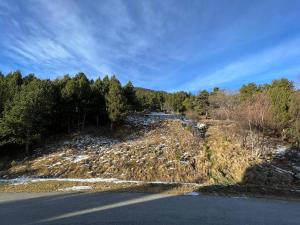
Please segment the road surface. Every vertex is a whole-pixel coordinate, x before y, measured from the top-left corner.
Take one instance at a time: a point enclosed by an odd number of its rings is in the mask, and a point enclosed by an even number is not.
[[[179,196],[160,194],[124,193],[39,193],[35,194],[23,193],[0,193],[0,225],[47,225],[51,224],[62,225],[68,224],[75,225],[97,225],[101,224],[116,225],[155,225],[159,224],[164,225],[170,224],[174,225],[185,224],[190,225],[199,224],[246,225],[277,225],[282,224],[289,225],[300,224],[300,201],[286,201],[265,199],[245,198],[216,197],[210,196]]]

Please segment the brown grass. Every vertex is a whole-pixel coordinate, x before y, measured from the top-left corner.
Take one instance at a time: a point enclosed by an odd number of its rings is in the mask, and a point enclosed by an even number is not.
[[[208,125],[207,137],[203,140],[194,136],[192,132],[178,121],[171,120],[156,124],[149,128],[136,132],[131,132],[131,138],[110,146],[99,152],[92,150],[81,152],[71,148],[65,148],[52,151],[40,157],[15,163],[1,173],[15,177],[22,175],[31,176],[82,178],[101,177],[112,177],[127,180],[154,181],[168,181],[197,183],[211,187],[218,185],[226,185],[232,187],[236,185],[248,185],[248,177],[255,176],[256,180],[250,180],[257,185],[265,186],[270,172],[268,167],[264,165],[263,170],[256,170],[257,165],[263,165],[273,158],[267,158],[263,155],[254,153],[249,147],[249,142],[241,133],[237,132],[238,127],[233,121],[210,120],[201,120]],[[94,191],[128,190],[157,192],[164,191],[183,193],[195,190],[193,185],[179,185],[175,186],[161,185],[107,184],[92,184]],[[56,191],[64,187],[78,185],[77,183],[45,182],[41,183],[32,183],[25,185],[6,185],[0,186],[0,191]],[[89,158],[76,163],[69,159],[79,154],[89,155]],[[275,185],[278,179],[285,181],[280,175],[274,175],[271,185]],[[80,183],[80,185],[91,185],[91,183]]]
[[[0,185],[0,192],[33,192],[31,193],[38,192],[65,192],[64,189],[76,186],[88,186],[92,187],[92,189],[76,191],[77,190],[69,190],[66,192],[128,192],[136,192],[155,193],[178,194],[182,194],[198,190],[197,187],[193,185],[188,185],[166,184],[146,184],[118,183],[119,184],[113,183],[100,183],[80,182],[58,181],[44,181],[42,182],[37,182],[25,184],[14,185],[10,184]]]

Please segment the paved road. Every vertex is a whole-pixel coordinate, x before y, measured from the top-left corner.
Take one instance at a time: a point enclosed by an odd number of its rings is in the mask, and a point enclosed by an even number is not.
[[[23,225],[36,224],[47,225],[51,224],[62,225],[68,224],[75,225],[89,224],[90,225],[100,224],[119,225],[132,225],[143,224],[148,225],[165,224],[185,224],[189,225],[200,224],[224,224],[259,225],[300,224],[300,202],[294,201],[285,201],[262,199],[251,199],[205,196],[176,196],[160,194],[155,195],[136,193],[69,193],[15,194],[0,193],[0,225]]]

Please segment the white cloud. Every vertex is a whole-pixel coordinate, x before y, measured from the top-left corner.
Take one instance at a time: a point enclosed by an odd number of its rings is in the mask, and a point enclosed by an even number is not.
[[[279,45],[258,53],[252,55],[242,59],[231,62],[227,64],[213,72],[208,74],[200,74],[192,80],[187,82],[177,89],[190,90],[195,91],[204,88],[209,88],[215,86],[221,85],[237,79],[241,79],[244,77],[253,76],[264,72],[269,73],[275,68],[280,67],[280,64],[284,64],[295,57],[300,57],[300,53],[297,46],[300,46],[300,38],[297,38],[285,43]],[[295,71],[295,69],[291,70],[285,68],[281,71],[276,69],[276,73],[282,73]],[[297,66],[298,70],[300,70],[300,66]]]
[[[50,72],[54,75],[66,71],[84,71],[91,77],[106,74],[116,74],[122,81],[133,80],[136,85],[154,88],[168,89],[169,87],[182,88],[186,90],[195,90],[204,86],[222,84],[256,73],[262,72],[272,67],[274,63],[282,62],[296,54],[296,44],[290,44],[292,49],[288,49],[287,43],[282,43],[282,49],[276,50],[278,47],[247,56],[249,49],[262,39],[271,37],[283,27],[269,29],[268,15],[278,15],[283,7],[265,12],[267,3],[255,4],[244,3],[227,6],[224,2],[217,5],[211,1],[203,1],[184,4],[179,1],[158,0],[140,1],[105,0],[98,1],[86,0],[42,0],[10,1],[0,0],[0,11],[6,15],[0,13],[0,23],[6,35],[0,37],[1,56],[7,57],[25,68],[33,68],[37,71]],[[244,57],[238,60],[230,58],[231,53],[240,49]],[[275,22],[279,25],[291,20],[290,15],[284,18],[277,16]],[[223,67],[213,70],[208,58],[218,62]],[[202,71],[211,71],[207,74],[199,74],[195,70],[201,71],[200,65],[206,68]],[[198,76],[191,79],[191,67]],[[190,78],[192,82],[185,82]]]

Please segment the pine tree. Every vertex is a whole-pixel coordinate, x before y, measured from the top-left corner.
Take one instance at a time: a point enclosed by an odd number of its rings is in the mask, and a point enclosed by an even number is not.
[[[1,72],[0,75],[0,118],[2,117],[2,113],[4,108],[4,102],[5,90],[6,86],[5,83],[5,79],[3,75],[2,74]]]
[[[243,101],[247,100],[253,96],[253,95],[259,91],[259,87],[254,83],[249,83],[245,85],[244,85],[241,87],[239,93],[240,91],[240,97],[241,101]]]
[[[129,81],[124,87],[124,94],[127,102],[128,108],[128,110],[132,110],[136,109],[137,105],[137,103],[135,91],[133,86],[131,82]]]
[[[293,83],[286,79],[281,79],[277,80],[274,80],[270,86],[268,90],[268,93],[271,99],[272,103],[273,114],[279,128],[281,129],[287,126],[290,119],[289,109],[291,100],[291,96],[294,88]]]
[[[92,113],[95,118],[96,118],[96,126],[98,129],[100,121],[100,120],[105,121],[107,118],[106,107],[105,96],[106,94],[104,89],[104,85],[101,79],[99,77],[91,86],[91,90],[92,94],[91,99],[91,103]]]
[[[52,114],[53,100],[53,87],[49,81],[41,81],[35,80],[26,85],[22,85],[21,90],[17,93],[15,95],[11,103],[6,103],[3,117],[0,123],[0,144],[13,143],[25,145],[26,153],[28,153],[29,148],[29,144],[36,140],[40,138],[42,134],[46,132],[51,122],[46,118]]]
[[[114,124],[122,121],[124,118],[126,111],[126,100],[120,82],[115,78],[117,77],[113,76],[110,81],[109,91],[106,97],[107,103],[107,109],[109,118],[111,122],[111,128],[113,128]]]
[[[195,99],[194,108],[200,116],[201,115],[207,115],[209,106],[209,93],[205,90],[203,90],[197,95]]]
[[[86,121],[86,117],[90,107],[91,101],[90,103],[91,91],[90,83],[85,74],[81,72],[82,73],[78,73],[74,78],[75,82],[76,81],[78,89],[76,90],[78,91],[77,96],[78,102],[77,100],[79,114],[78,123],[78,129],[81,122],[81,129],[84,129]]]

